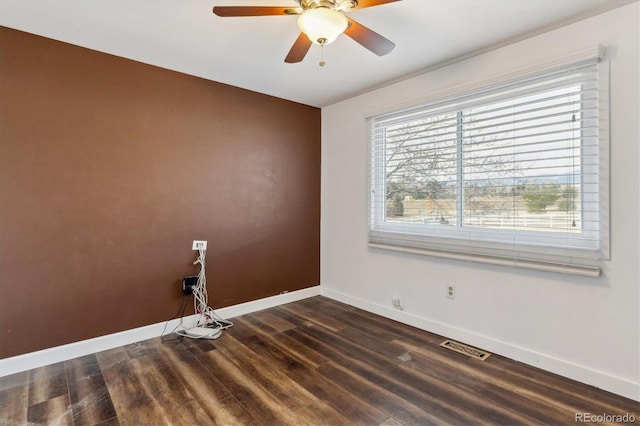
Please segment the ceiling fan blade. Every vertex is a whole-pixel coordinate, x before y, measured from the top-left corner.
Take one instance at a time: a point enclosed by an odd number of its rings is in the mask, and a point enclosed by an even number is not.
[[[215,6],[213,9],[213,13],[221,17],[234,17],[257,16],[291,15],[296,15],[302,13],[302,8],[280,7],[258,6]]]
[[[395,47],[394,43],[384,37],[350,18],[347,18],[349,26],[343,33],[372,52],[379,56],[383,56],[391,52]]]
[[[348,11],[366,8],[395,2],[399,1],[401,0],[357,0],[357,4],[355,7],[348,9]]]
[[[297,63],[302,61],[306,55],[312,44],[312,43],[309,39],[304,33],[300,33],[289,52],[285,60],[286,63]]]

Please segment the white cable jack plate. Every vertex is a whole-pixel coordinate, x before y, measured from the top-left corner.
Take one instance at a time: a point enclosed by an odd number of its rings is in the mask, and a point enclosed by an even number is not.
[[[201,248],[204,250],[208,249],[207,248],[207,241],[199,240],[193,240],[192,249],[193,250],[198,250]]]

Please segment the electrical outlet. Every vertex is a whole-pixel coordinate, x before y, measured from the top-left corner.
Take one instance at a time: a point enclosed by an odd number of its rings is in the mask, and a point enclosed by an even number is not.
[[[403,308],[401,304],[401,302],[399,298],[394,297],[393,299],[392,297],[392,304],[396,309],[403,310]]]
[[[201,249],[206,250],[207,248],[207,241],[195,240],[193,241],[192,250],[199,250]]]
[[[455,286],[450,284],[448,285],[447,286],[447,297],[451,299],[455,299]]]

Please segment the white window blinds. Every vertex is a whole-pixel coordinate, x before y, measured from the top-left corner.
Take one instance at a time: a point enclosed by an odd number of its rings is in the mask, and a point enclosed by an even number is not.
[[[608,257],[608,236],[605,165],[607,157],[604,119],[607,114],[600,96],[599,58],[594,56],[575,63],[417,107],[380,115],[370,118],[371,166],[371,189],[369,242],[372,246],[487,262],[597,275],[598,270],[591,261]]]

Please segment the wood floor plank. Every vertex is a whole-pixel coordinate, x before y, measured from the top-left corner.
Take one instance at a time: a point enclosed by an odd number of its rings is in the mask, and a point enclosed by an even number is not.
[[[60,362],[31,370],[30,379],[28,405],[30,406],[53,399],[59,396],[68,395],[68,388],[67,384],[66,373],[63,362]]]
[[[75,424],[97,424],[111,418],[115,417],[116,413],[113,405],[96,356],[91,354],[65,362],[65,369],[68,381],[70,401],[72,405],[73,420]]]
[[[242,426],[256,426],[262,424],[234,397],[232,396],[226,399],[212,403],[210,403],[205,406],[211,413],[209,414],[214,424],[218,425],[231,426],[235,425]]]
[[[374,323],[369,316],[363,315],[362,311],[354,310],[350,310],[337,315],[336,317],[346,324],[347,324],[352,328],[356,329],[382,340],[387,341],[391,341],[400,336],[393,332],[379,326]]]
[[[43,401],[30,406],[28,407],[27,421],[29,424],[48,425],[73,426],[72,410],[68,394],[63,394]]]
[[[95,355],[101,369],[105,369],[121,362],[131,360],[127,353],[124,347],[118,347],[108,350],[97,352]]]
[[[359,375],[348,368],[343,367],[333,362],[331,362],[318,368],[318,372],[334,383],[338,385],[346,391],[351,393],[371,405],[376,407],[395,419],[403,425],[444,425],[446,423],[437,417],[425,411],[421,408],[396,395],[379,385],[363,378]]]
[[[24,371],[5,376],[0,378],[0,392],[7,391],[17,390],[26,387],[28,388],[30,380],[33,370],[27,370],[29,371]]]
[[[269,325],[261,321],[255,316],[252,314],[248,314],[235,319],[234,327],[227,331],[240,341],[244,341],[242,340],[253,337],[256,333],[265,334],[276,334],[277,330]],[[246,330],[243,335],[238,332],[241,330]],[[236,329],[235,325],[239,326]]]
[[[496,357],[490,365],[493,372],[498,371],[502,371],[509,372],[513,377],[514,381],[526,380],[528,384],[533,378],[537,376],[536,383],[543,385],[545,389],[552,389],[559,398],[571,397],[576,399],[575,403],[586,409],[588,406],[591,411],[614,413],[630,413],[635,414],[635,417],[640,420],[640,403],[627,398],[623,398],[614,394],[602,390],[537,368],[535,376],[531,374],[532,367],[503,357]]]
[[[200,425],[207,424],[212,421],[194,397],[178,378],[170,367],[159,368],[153,365],[146,365],[142,368],[139,364],[136,369],[144,372],[141,382],[143,387],[141,390],[152,397],[156,406],[164,408],[163,420],[170,424],[187,424]],[[143,363],[146,361],[139,359],[134,359],[131,363]]]
[[[336,411],[331,406],[320,400],[318,400],[313,403],[297,410],[298,418],[305,422],[303,424],[311,426],[318,425],[345,426],[354,424],[354,422]]]
[[[130,424],[206,424],[212,421],[168,366],[162,366],[143,357],[139,356],[111,367],[103,372],[121,423]],[[151,353],[151,358],[156,358],[156,354]]]
[[[251,323],[245,320],[245,315],[240,317],[234,318],[234,326],[224,332],[225,334],[229,334],[233,336],[237,340],[241,342],[254,336],[256,332],[256,328],[251,326]]]
[[[280,308],[300,317],[304,318],[307,323],[314,323],[322,326],[332,331],[337,331],[344,327],[344,323],[330,315],[298,303],[288,303],[290,304],[281,305]]]
[[[459,416],[462,411],[465,424],[479,423],[486,424],[513,425],[538,424],[538,420],[514,411],[509,406],[501,406],[485,399],[482,395],[448,383],[433,376],[425,374],[417,370],[402,365],[390,372],[388,381],[391,391],[415,404],[439,415],[445,415],[447,419],[453,413]]]
[[[158,338],[148,341],[156,346],[168,365],[175,373],[201,409],[207,414],[213,424],[228,425],[247,425],[258,424],[257,420],[234,398],[230,392],[217,378],[210,374],[195,355],[188,348],[188,343],[175,340],[163,344]],[[198,342],[205,339],[191,339],[185,338],[184,340]],[[211,345],[211,341],[206,341]]]
[[[297,301],[296,304],[306,307],[316,312],[320,312],[333,317],[337,317],[345,313],[354,311],[357,309],[352,306],[321,296],[316,296]]]
[[[254,335],[244,338],[244,343],[252,342],[257,336],[263,336],[270,339],[269,340],[273,345],[278,347],[281,351],[285,353],[290,357],[295,358],[297,362],[301,363],[313,369],[329,361],[327,358],[320,355],[316,352],[311,350],[304,345],[286,335],[287,334],[279,333],[274,335],[267,333],[256,332]],[[244,318],[237,318],[236,321],[240,324],[244,324]]]
[[[173,371],[198,402],[205,405],[212,399],[217,400],[222,400],[231,397],[229,390],[218,380],[210,374],[206,374],[204,367],[196,357],[190,352],[188,348],[178,341],[167,343],[161,343],[158,339],[155,342],[160,353],[164,358],[166,363]],[[191,339],[194,340],[202,340],[200,339]]]
[[[111,418],[103,421],[94,425],[95,426],[120,426],[121,424],[116,415],[116,417]],[[77,422],[75,425],[79,425]]]
[[[469,374],[460,375],[458,368],[453,364],[442,362],[436,355],[426,356],[421,353],[412,352],[410,360],[403,364],[403,368],[413,368],[449,384],[478,394],[493,405],[511,408],[538,423],[549,424],[563,423],[567,418],[567,412],[554,405],[545,404],[544,401],[537,400],[488,382],[481,377]],[[437,352],[440,347],[434,347],[432,351]]]
[[[464,409],[456,409],[450,401],[445,401],[436,394],[428,384],[412,375],[406,375],[400,376],[397,371],[389,372],[383,372],[371,370],[364,368],[359,370],[358,374],[372,383],[374,383],[415,406],[419,407],[424,411],[434,416],[441,422],[448,424],[476,424],[477,420],[476,413],[471,413]]]
[[[255,381],[246,373],[218,350],[200,354],[197,358],[204,364],[208,371],[220,380],[231,392],[238,401],[257,419],[263,424],[276,425],[294,425],[300,423],[298,416],[289,409],[283,406],[277,398]]]
[[[266,309],[247,315],[250,317],[254,318],[263,323],[267,325],[276,331],[281,332],[295,327],[295,325],[273,314],[270,309]]]
[[[308,366],[300,362],[297,358],[292,356],[273,340],[271,336],[255,336],[252,341],[246,342],[248,346],[262,357],[268,364],[284,372],[318,399],[324,402],[336,411],[356,424],[367,425],[378,424],[388,416],[384,412],[349,393]]]
[[[229,335],[226,335],[216,341],[217,350],[224,355],[255,382],[280,401],[280,404],[294,411],[299,408],[314,402],[313,396],[293,380],[284,372],[275,368],[271,368],[266,361],[246,346]]]
[[[157,339],[149,339],[123,346],[125,349],[130,359],[135,359],[140,358],[145,360],[146,362],[155,364],[157,368],[161,368],[166,367],[163,357],[159,353],[157,349]]]
[[[121,424],[133,425],[144,424],[155,424],[159,425],[166,424],[163,419],[165,407],[158,407],[151,396],[144,392],[144,388],[141,382],[141,374],[135,370],[137,365],[131,360],[117,363],[102,369],[103,374],[119,419]]]
[[[205,352],[211,351],[216,349],[214,345],[210,339],[193,339],[181,336],[180,336],[174,341],[180,343],[184,346],[195,356]]]
[[[3,377],[0,381],[0,424],[5,425],[13,425],[26,424],[27,420],[27,413],[29,397],[29,383],[30,371],[24,371],[8,376]]]
[[[358,396],[370,404],[397,418],[402,422],[408,424],[444,424],[440,419],[427,413],[421,409],[392,393],[379,383],[375,367],[371,368],[366,362],[355,359],[343,354],[339,349],[333,347],[333,342],[317,337],[299,329],[288,330],[286,334],[331,360],[330,362],[318,367],[316,371],[338,384],[344,389]]]
[[[358,319],[358,322],[364,322],[376,327],[376,328],[384,330],[396,336],[420,342],[439,344],[447,338],[398,322],[363,310],[355,310],[343,315],[347,318],[351,315],[357,315]],[[348,320],[347,323],[351,324]]]
[[[403,362],[403,356],[407,351],[402,347],[390,341],[383,340],[377,337],[348,326],[335,333],[339,335],[355,344],[374,352],[385,358],[390,362],[396,364]]]
[[[392,417],[389,417],[383,422],[378,425],[381,426],[403,426],[403,424],[399,422],[399,421]]]
[[[303,332],[311,336],[318,341],[330,343],[325,347],[333,353],[345,357],[353,357],[356,359],[366,358],[368,364],[374,369],[381,371],[387,371],[395,367],[401,361],[395,357],[390,357],[382,355],[376,351],[365,347],[324,327],[314,326],[303,328],[299,327],[295,329],[285,331],[284,334],[291,335],[292,332]]]

